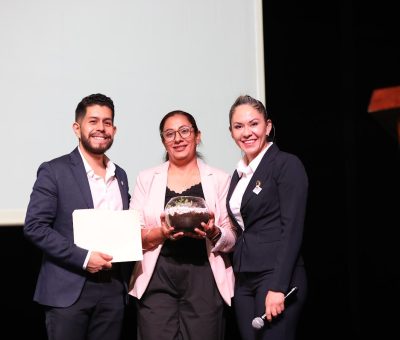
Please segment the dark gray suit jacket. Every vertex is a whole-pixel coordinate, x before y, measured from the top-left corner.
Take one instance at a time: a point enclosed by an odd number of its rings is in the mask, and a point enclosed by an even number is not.
[[[44,252],[42,262],[34,296],[34,300],[41,304],[56,307],[67,307],[73,304],[78,298],[85,283],[87,272],[82,267],[88,251],[79,247],[74,244],[72,214],[75,209],[85,209],[94,208],[89,184],[83,162],[77,147],[73,152],[40,165],[29,203],[25,220],[24,231],[24,236]],[[117,166],[115,174],[119,184],[124,210],[128,209],[130,199],[127,175],[123,169]],[[125,282],[126,290],[133,263],[123,263],[121,270]]]
[[[233,255],[233,266],[235,272],[252,272],[273,271],[270,290],[285,292],[289,289],[292,274],[296,265],[302,265],[302,259],[300,253],[302,240],[308,188],[308,179],[303,165],[297,156],[280,151],[276,144],[273,144],[265,154],[255,172],[243,196],[241,206],[241,214],[243,218],[245,227],[243,232],[234,217],[229,205],[229,201],[239,180],[237,170],[233,174],[227,198],[227,206],[228,212],[238,232],[238,236]],[[253,192],[258,180],[262,190],[257,194]]]

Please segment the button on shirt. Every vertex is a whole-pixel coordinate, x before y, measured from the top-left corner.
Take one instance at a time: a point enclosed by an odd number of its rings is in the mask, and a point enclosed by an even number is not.
[[[244,222],[240,211],[242,199],[248,185],[261,160],[269,148],[273,143],[271,142],[255,158],[247,165],[246,164],[243,158],[239,161],[236,169],[240,178],[240,179],[236,186],[229,202],[231,210],[236,220],[240,226],[243,230],[245,229]]]
[[[78,148],[83,161],[84,166],[87,174],[92,197],[94,209],[121,210],[123,210],[123,206],[122,199],[119,187],[117,178],[115,176],[115,170],[116,168],[114,163],[107,159],[106,172],[105,178],[95,174],[94,170],[91,167],[81,152],[80,148]],[[84,263],[83,268],[85,269],[90,256],[91,251],[89,251]]]

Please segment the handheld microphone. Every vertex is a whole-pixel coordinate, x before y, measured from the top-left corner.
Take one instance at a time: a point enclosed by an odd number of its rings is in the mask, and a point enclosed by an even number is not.
[[[258,330],[264,327],[264,321],[266,317],[266,314],[264,314],[260,317],[257,317],[252,320],[252,327]],[[298,287],[293,287],[285,296],[284,298],[286,299],[288,297],[293,293],[298,290]]]

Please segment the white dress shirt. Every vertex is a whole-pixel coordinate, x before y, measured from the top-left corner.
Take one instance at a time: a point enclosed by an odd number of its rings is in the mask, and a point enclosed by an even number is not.
[[[240,227],[244,230],[245,228],[242,216],[240,210],[242,199],[248,185],[261,160],[269,148],[273,143],[271,142],[247,165],[244,158],[240,159],[237,165],[236,169],[240,178],[233,192],[229,202],[231,210]]]
[[[107,158],[106,170],[106,174],[104,178],[96,174],[87,161],[81,151],[79,147],[78,147],[86,172],[88,179],[92,197],[94,209],[122,210],[123,206],[121,194],[115,174],[116,165]],[[87,264],[92,250],[89,250],[82,268],[86,269]]]

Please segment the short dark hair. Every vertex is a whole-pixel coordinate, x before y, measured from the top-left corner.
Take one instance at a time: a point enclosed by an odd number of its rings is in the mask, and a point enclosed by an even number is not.
[[[103,94],[99,93],[95,94],[92,94],[83,98],[77,106],[76,110],[75,111],[75,121],[81,120],[85,116],[87,108],[87,107],[95,105],[104,106],[108,107],[112,112],[112,121],[114,121],[114,104],[111,98],[108,97]]]
[[[229,113],[229,125],[231,128],[231,123],[233,114],[236,108],[241,105],[245,105],[246,104],[251,106],[264,116],[265,121],[269,120],[268,114],[265,107],[262,102],[254,98],[249,95],[240,95],[235,101],[231,107]]]

